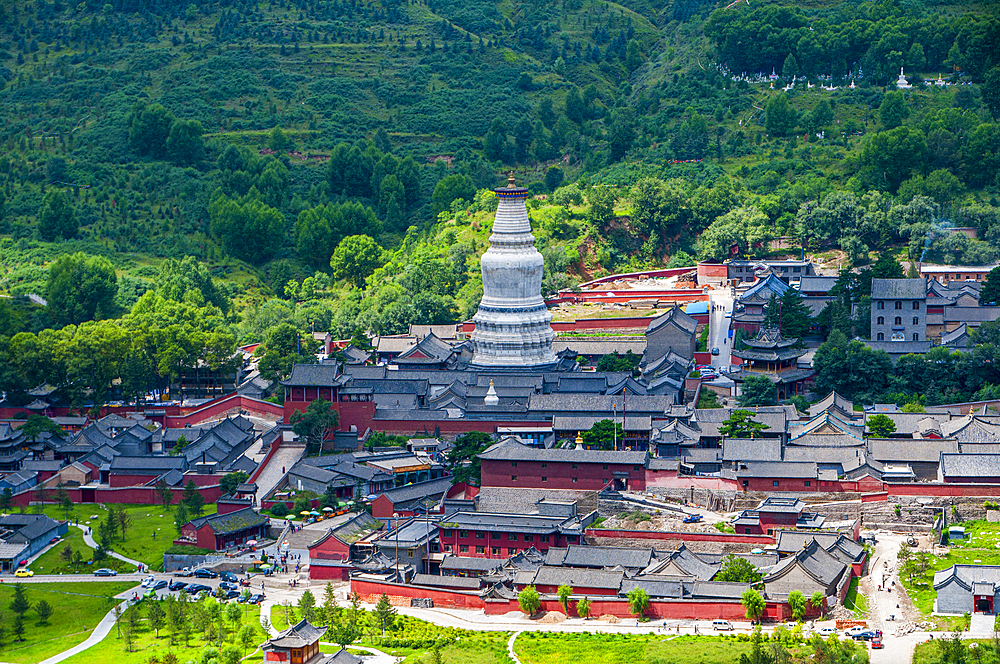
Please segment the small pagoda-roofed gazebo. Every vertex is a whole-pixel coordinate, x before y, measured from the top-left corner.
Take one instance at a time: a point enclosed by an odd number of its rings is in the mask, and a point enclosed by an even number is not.
[[[797,367],[797,359],[806,353],[805,349],[795,348],[799,340],[784,338],[777,327],[762,327],[754,338],[742,340],[745,348],[741,350],[733,350],[732,354],[742,360],[741,369],[728,375],[738,386],[751,375],[766,375],[776,386],[778,400],[783,400],[795,395],[804,395],[806,380],[814,375],[814,371]]]

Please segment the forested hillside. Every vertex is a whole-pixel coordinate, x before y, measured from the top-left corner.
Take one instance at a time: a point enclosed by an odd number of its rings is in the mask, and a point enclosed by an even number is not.
[[[16,394],[43,381],[71,382],[91,398],[105,398],[111,379],[122,377],[122,392],[138,396],[196,361],[218,365],[236,343],[267,340],[274,376],[301,354],[296,335],[329,328],[337,337],[405,331],[407,324],[447,322],[470,315],[479,299],[478,256],[486,246],[494,201],[488,191],[510,171],[537,196],[529,204],[546,265],[546,292],[611,271],[767,252],[767,240],[779,235],[845,265],[867,265],[881,252],[905,250],[913,258],[982,263],[1000,258],[997,177],[1000,156],[1000,29],[996,4],[869,2],[714,4],[697,0],[574,0],[515,2],[484,0],[271,0],[266,2],[129,0],[66,2],[0,0],[0,293],[45,297],[47,308],[16,297],[0,303],[0,389]],[[952,225],[977,227],[979,240],[945,230]],[[901,66],[913,88],[894,89]]]

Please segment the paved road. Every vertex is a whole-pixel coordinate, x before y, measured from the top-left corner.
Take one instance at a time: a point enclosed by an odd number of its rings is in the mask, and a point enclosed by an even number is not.
[[[731,313],[733,309],[733,302],[729,289],[722,289],[709,291],[709,309],[710,321],[709,326],[708,349],[719,348],[721,354],[712,356],[712,366],[721,369],[729,368],[730,362],[730,347],[728,337],[731,319],[725,317],[726,312]],[[712,311],[713,304],[717,310]]]
[[[305,455],[306,450],[305,446],[299,446],[282,443],[255,481],[258,485],[257,499],[258,503],[279,484],[289,469]]]

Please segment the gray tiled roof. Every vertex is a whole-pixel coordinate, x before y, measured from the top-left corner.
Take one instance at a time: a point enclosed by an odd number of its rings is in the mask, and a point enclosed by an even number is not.
[[[618,590],[624,578],[624,572],[581,568],[541,566],[533,575],[533,585],[555,586],[568,585],[575,588],[597,588]]]
[[[751,439],[727,438],[723,440],[722,453],[722,460],[727,461],[781,461],[781,441],[777,438],[763,438]]]
[[[838,560],[820,546],[815,540],[811,540],[801,549],[796,553],[780,561],[763,580],[765,584],[782,576],[793,566],[798,565],[808,574],[820,583],[827,586],[831,585],[841,577],[846,569],[846,564]]]
[[[318,641],[327,631],[329,627],[318,627],[314,626],[304,619],[298,623],[281,632],[265,644],[265,650],[269,646],[274,646],[282,648],[300,648]]]
[[[407,485],[386,490],[378,494],[387,496],[395,505],[425,498],[439,498],[449,490],[453,483],[450,476]]]
[[[338,380],[340,374],[336,363],[328,364],[294,364],[289,378],[280,382],[285,385],[304,386],[319,386],[326,387],[333,386]]]
[[[942,453],[940,457],[940,472],[945,478],[953,477],[982,479],[1000,477],[1000,454],[952,454]]]
[[[697,325],[697,319],[685,313],[675,303],[675,306],[660,316],[652,320],[647,327],[646,335],[667,324],[674,324],[681,329],[692,334],[695,332]]]
[[[926,295],[926,281],[920,278],[910,279],[885,279],[877,278],[872,280],[871,300],[886,299],[924,299]]]
[[[565,549],[558,550],[558,554],[547,556],[546,565],[559,565],[569,567],[600,568],[608,568],[619,566],[628,569],[643,569],[651,563],[653,553],[651,549],[639,549],[620,547],[613,547],[570,545]],[[548,551],[552,553],[554,549]]]
[[[173,470],[184,470],[187,466],[184,456],[129,456],[121,455],[114,457],[111,461],[111,472],[119,474],[158,474]]]
[[[496,569],[502,566],[504,561],[495,559],[455,556],[457,555],[447,555],[441,563],[439,568],[443,571],[470,572],[488,572]]]
[[[198,530],[207,523],[215,534],[227,534],[262,525],[267,522],[267,518],[248,507],[240,510],[224,514],[218,514],[201,517],[190,522]]]
[[[456,529],[509,531],[536,534],[549,534],[558,532],[560,528],[568,519],[562,516],[554,517],[531,515],[501,514],[463,511],[454,513],[443,518],[440,523],[440,527],[445,528]]]
[[[415,574],[410,583],[417,586],[443,587],[458,590],[479,590],[482,581],[476,577],[470,578],[454,576],[445,576],[426,574]]]

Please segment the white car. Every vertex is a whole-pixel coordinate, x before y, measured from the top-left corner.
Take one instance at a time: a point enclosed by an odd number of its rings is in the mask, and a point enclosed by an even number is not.
[[[828,636],[837,634],[837,629],[833,627],[826,626],[822,628],[817,632],[822,636]]]
[[[141,582],[141,587],[147,588],[156,582],[154,576],[150,576],[146,578]]]
[[[853,638],[869,630],[864,626],[853,626],[846,630],[845,633],[848,636]]]

